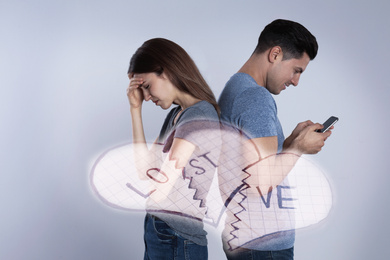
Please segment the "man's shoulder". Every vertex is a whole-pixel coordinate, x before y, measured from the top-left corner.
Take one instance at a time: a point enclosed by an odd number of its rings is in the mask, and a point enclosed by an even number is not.
[[[246,121],[260,120],[258,118],[264,118],[274,114],[276,111],[276,104],[270,92],[266,88],[259,85],[256,82],[250,75],[243,73],[239,73],[232,76],[228,82],[219,99],[219,103],[221,110],[221,116],[222,120],[241,128],[245,126],[241,125]]]
[[[264,87],[257,84],[257,82],[249,75],[245,73],[235,73],[229,80],[226,84],[223,90],[219,99],[219,105],[227,105],[231,106],[233,102],[240,102],[238,103],[245,102],[245,103],[252,102],[256,102],[260,101],[262,102],[267,99],[273,100],[271,93]]]
[[[238,86],[245,89],[247,88],[254,87],[258,86],[256,82],[249,74],[239,72],[232,75],[232,76],[227,82],[225,86],[225,88],[234,87],[236,88]]]
[[[227,82],[224,89],[224,92],[236,92],[236,94],[246,93],[249,94],[257,93],[262,94],[270,94],[268,90],[264,87],[257,84],[253,77],[248,74],[239,72],[239,73],[234,74]]]

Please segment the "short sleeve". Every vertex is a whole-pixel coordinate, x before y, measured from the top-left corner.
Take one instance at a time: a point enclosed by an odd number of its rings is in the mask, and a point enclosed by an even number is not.
[[[182,115],[179,119],[176,128],[174,136],[176,138],[181,138],[186,140],[192,143],[197,146],[204,145],[204,140],[208,139],[214,134],[217,129],[219,132],[219,126],[220,126],[217,113],[212,105],[207,103],[200,107],[190,107],[188,110],[184,111]]]
[[[235,115],[237,122],[236,122],[242,131],[251,138],[267,137],[272,136],[278,136],[277,123],[278,122],[276,105],[272,97],[268,91],[262,87],[246,89],[235,101]]]
[[[205,149],[210,146],[210,150],[212,146],[219,145],[220,141],[220,127],[219,118],[214,106],[209,103],[205,101],[202,101],[184,110],[177,120],[174,130],[168,137],[165,143],[163,151],[168,151],[172,144],[174,138],[180,138],[190,142],[196,146],[201,147]]]

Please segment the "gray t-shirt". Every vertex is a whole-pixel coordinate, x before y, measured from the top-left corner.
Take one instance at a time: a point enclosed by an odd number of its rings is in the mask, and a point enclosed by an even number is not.
[[[284,139],[283,131],[277,115],[277,106],[271,94],[266,88],[259,86],[256,82],[250,75],[243,73],[237,73],[228,81],[218,101],[221,111],[221,120],[243,131],[250,139],[254,138],[276,136],[278,137],[278,153],[282,150]]]
[[[227,207],[227,218],[223,235],[225,246],[233,249],[241,246],[257,250],[282,250],[294,246],[295,234],[294,230],[278,232],[258,237],[256,232],[260,227],[266,229],[267,223],[260,220],[254,221],[252,217],[266,213],[261,211],[261,199],[250,194],[250,187],[245,180],[251,176],[245,169],[249,166],[242,157],[245,152],[241,140],[234,131],[240,132],[245,139],[250,139],[264,137],[277,136],[278,142],[278,153],[282,150],[284,139],[282,128],[277,115],[277,106],[271,94],[265,87],[259,86],[250,75],[243,73],[236,73],[230,78],[220,96],[218,101],[221,111],[221,120],[225,125],[223,133],[223,153],[219,169],[221,193]],[[275,214],[279,214],[280,210],[275,209]]]
[[[201,245],[207,245],[207,233],[203,228],[203,218],[207,211],[206,197],[215,174],[220,151],[220,126],[218,114],[213,106],[209,103],[205,101],[201,101],[183,110],[177,119],[176,123],[173,121],[182,108],[178,106],[172,109],[167,116],[162,127],[158,140],[164,147],[163,152],[168,154],[174,138],[180,138],[190,142],[196,146],[195,150],[189,160],[183,171],[183,178],[177,181],[169,193],[166,199],[157,204],[149,205],[147,211],[164,221],[181,236],[194,242]]]

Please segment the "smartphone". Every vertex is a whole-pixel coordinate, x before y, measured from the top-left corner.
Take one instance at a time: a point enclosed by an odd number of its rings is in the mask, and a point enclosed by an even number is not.
[[[324,128],[316,130],[316,132],[324,133],[324,132],[328,131],[330,127],[334,125],[339,119],[337,117],[333,116],[332,116],[327,120],[323,123]]]

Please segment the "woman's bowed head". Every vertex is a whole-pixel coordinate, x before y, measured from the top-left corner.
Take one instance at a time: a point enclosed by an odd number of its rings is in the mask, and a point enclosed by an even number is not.
[[[131,108],[136,109],[141,107],[143,100],[147,101],[152,100],[152,102],[163,109],[167,109],[173,104],[177,104],[184,109],[202,100],[204,100],[212,104],[219,113],[219,110],[214,95],[205,81],[194,62],[184,49],[175,43],[166,39],[160,38],[155,38],[147,41],[139,48],[131,58],[128,73],[130,82],[127,93]]]

